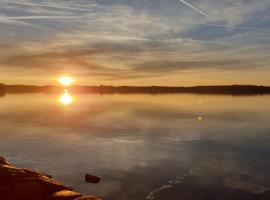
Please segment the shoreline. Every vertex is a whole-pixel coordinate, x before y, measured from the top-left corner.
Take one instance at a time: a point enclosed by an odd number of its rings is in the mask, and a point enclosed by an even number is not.
[[[10,85],[0,84],[0,94],[5,95],[5,94],[24,93],[56,93],[63,92],[66,88],[71,93],[86,93],[113,94],[117,93],[122,94],[175,94],[179,93],[200,94],[208,94],[241,95],[265,95],[270,94],[270,86],[244,85],[231,85],[209,86],[204,86],[182,87],[158,86],[102,86],[104,85],[96,86],[92,86],[76,85],[65,88],[66,87],[48,85],[46,86],[22,85]]]

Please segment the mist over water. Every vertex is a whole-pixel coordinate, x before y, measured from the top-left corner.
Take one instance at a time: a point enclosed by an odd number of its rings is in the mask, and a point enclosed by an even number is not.
[[[196,194],[198,198],[208,192],[213,195],[230,194],[239,191],[252,196],[260,194],[270,189],[270,127],[269,123],[270,115],[270,96],[241,96],[174,94],[158,95],[128,95],[118,94],[110,95],[88,94],[78,95],[66,94],[32,94],[8,95],[0,98],[0,154],[16,165],[22,167],[43,171],[71,186],[85,194],[95,194],[110,200],[167,199],[179,199],[184,197],[187,199],[192,189],[205,192]],[[83,177],[85,173],[94,174],[102,177],[102,181],[97,185],[86,184]]]

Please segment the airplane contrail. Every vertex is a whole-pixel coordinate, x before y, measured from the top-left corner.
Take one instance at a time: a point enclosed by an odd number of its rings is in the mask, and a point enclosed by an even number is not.
[[[270,32],[270,30],[268,29],[257,28],[242,26],[233,26],[217,24],[207,23],[194,23],[182,22],[182,23],[198,25],[210,26],[217,27],[222,27],[228,29],[229,31],[233,31],[230,29],[237,29],[248,30],[259,31]],[[207,17],[209,17],[209,15],[203,11],[195,7],[183,0],[180,0],[180,2],[181,2],[198,12],[203,15]]]
[[[74,11],[89,12],[95,12],[92,10],[79,8],[73,7],[60,6],[56,5],[42,4],[29,2],[17,1],[0,1],[0,3],[15,4],[22,5],[26,5],[35,6],[42,7],[53,8],[62,9]]]
[[[24,20],[39,19],[75,19],[80,17],[74,16],[0,16],[0,20]]]
[[[207,17],[209,17],[209,15],[203,11],[193,6],[187,2],[183,0],[181,0],[179,1],[188,6],[194,10]]]
[[[90,12],[92,13],[96,11],[92,10],[73,7],[59,6],[56,5],[42,4],[28,2],[16,1],[9,1],[1,0],[0,3],[16,4],[21,5],[26,5],[42,7],[53,8],[69,10],[74,11],[80,11],[89,13]],[[189,24],[200,25],[218,27],[222,27],[228,29],[237,29],[248,30],[259,31],[270,32],[270,30],[268,29],[255,28],[251,27],[239,26],[230,26],[218,24],[202,23],[182,22],[183,23]],[[26,16],[17,16],[12,17],[6,16],[0,16],[0,20],[7,19],[13,19],[17,20],[22,19],[60,19],[77,18],[74,16]],[[209,15],[201,10],[195,7],[183,0],[179,0],[181,2],[198,12],[207,17],[209,17]]]

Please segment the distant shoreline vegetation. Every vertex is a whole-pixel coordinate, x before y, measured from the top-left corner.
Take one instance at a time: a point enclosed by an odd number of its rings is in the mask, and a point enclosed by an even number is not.
[[[243,95],[257,95],[270,94],[270,86],[243,85],[231,85],[209,86],[200,86],[184,87],[150,86],[106,86],[102,85],[98,86],[84,86],[79,85],[73,86],[68,88],[70,93],[99,93],[104,94],[119,93],[132,94],[136,93],[157,94],[183,93],[206,94],[220,94]],[[57,86],[48,86],[20,85],[10,85],[0,84],[0,95],[11,93],[56,93],[63,92],[63,87]]]
[[[5,87],[6,89],[5,85],[0,83],[0,96],[4,95],[5,93]]]

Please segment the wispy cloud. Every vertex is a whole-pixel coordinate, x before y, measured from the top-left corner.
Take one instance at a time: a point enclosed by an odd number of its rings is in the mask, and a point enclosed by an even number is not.
[[[0,1],[1,3],[12,4],[16,4],[21,5],[42,7],[49,8],[61,9],[74,11],[85,12],[96,12],[93,10],[80,8],[72,7],[63,6],[50,4],[43,4],[30,2],[18,1],[6,1],[2,0]]]
[[[233,26],[220,24],[210,23],[201,23],[185,22],[181,21],[181,23],[184,23],[196,25],[202,25],[216,27],[222,27],[228,29],[226,30],[239,29],[246,30],[257,31],[261,31],[270,32],[270,29],[257,28],[245,26]],[[181,2],[188,6],[194,10],[198,12],[206,17],[210,17],[210,15],[198,8],[183,0],[180,0],[180,2]]]
[[[179,21],[179,23],[187,24],[196,25],[200,25],[214,27],[222,27],[228,29],[238,29],[243,30],[256,31],[261,32],[259,31],[266,32],[270,32],[270,27],[269,29],[257,28],[252,27],[240,26],[236,26],[224,25],[220,24],[206,23],[201,23],[191,22],[183,21]]]
[[[261,74],[256,83],[269,82],[269,77],[265,76],[270,73],[269,64],[270,39],[269,34],[270,30],[269,13],[270,4],[268,0],[261,0],[233,2],[229,0],[216,1],[212,0],[192,0],[191,7],[179,6],[179,1],[162,1],[150,0],[146,2],[140,0],[128,1],[114,0],[110,1],[104,0],[90,2],[86,0],[52,1],[14,1],[0,0],[0,52],[0,68],[2,72],[0,78],[4,78],[5,73],[13,74],[16,82],[16,76],[23,74],[29,75],[27,81],[31,80],[30,76],[46,81],[43,77],[53,76],[61,71],[85,78],[86,82],[105,84],[152,84],[158,83],[166,85],[166,83],[190,84],[203,79],[202,72],[208,74],[203,77],[205,81],[210,84],[218,81],[226,83],[244,83],[253,77],[252,73]],[[193,7],[203,12],[205,10],[210,17],[203,17],[192,11]],[[231,75],[224,77],[224,73]]]
[[[77,19],[81,17],[78,16],[0,16],[0,20],[25,20],[40,19]]]

